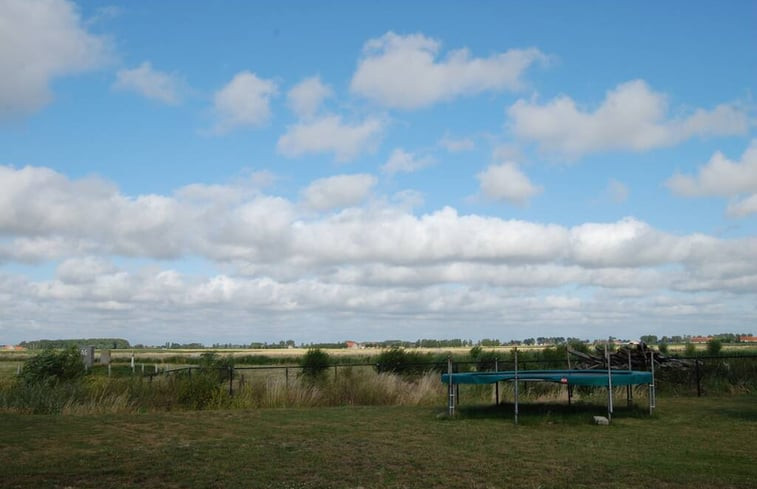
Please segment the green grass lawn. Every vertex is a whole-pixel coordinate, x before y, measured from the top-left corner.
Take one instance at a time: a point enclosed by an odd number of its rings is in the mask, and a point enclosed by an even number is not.
[[[717,398],[660,398],[656,415],[648,418],[641,409],[618,411],[611,426],[592,426],[591,417],[602,412],[602,405],[569,408],[560,404],[534,404],[522,406],[520,426],[513,426],[510,408],[464,408],[457,419],[445,419],[441,407],[356,407],[176,412],[133,415],[63,416],[0,414],[0,486],[7,488],[122,488],[522,488],[757,488],[757,395]]]

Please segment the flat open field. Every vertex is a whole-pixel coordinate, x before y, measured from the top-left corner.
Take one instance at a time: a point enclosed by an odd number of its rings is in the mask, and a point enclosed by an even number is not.
[[[150,488],[481,488],[752,488],[757,487],[757,396],[752,395],[722,398],[660,398],[656,415],[650,419],[640,411],[620,411],[611,426],[593,426],[588,420],[598,409],[568,410],[565,406],[537,404],[524,406],[521,425],[513,426],[508,407],[465,410],[459,419],[450,420],[437,416],[443,408],[393,407],[357,407],[184,412],[131,415],[63,416],[0,415],[0,486],[7,488],[99,488],[103,487]]]

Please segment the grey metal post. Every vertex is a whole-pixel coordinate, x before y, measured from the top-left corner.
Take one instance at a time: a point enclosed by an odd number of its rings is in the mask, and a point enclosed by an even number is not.
[[[607,361],[608,375],[608,421],[612,421],[613,406],[612,383],[612,372],[610,359],[607,344],[605,346],[605,356]]]
[[[652,416],[653,411],[656,406],[654,378],[654,353],[650,349],[650,356],[651,370],[652,378],[651,383],[649,386],[649,412]]]
[[[570,384],[566,385],[568,398],[568,403],[569,407],[571,405],[572,397],[572,387]],[[566,354],[568,370],[572,370],[571,366],[570,355],[570,346],[566,347]]]
[[[229,395],[232,396],[233,394],[233,370],[234,372],[233,366],[230,366],[228,370],[229,372]]]
[[[108,373],[108,377],[112,376],[111,375],[111,365],[110,362],[107,366]]]
[[[455,408],[454,394],[453,375],[452,359],[451,356],[448,359],[448,413],[450,417],[454,416]]]
[[[519,401],[518,378],[518,352],[516,347],[514,350],[514,413],[514,422],[517,426],[518,423],[519,407]]]
[[[499,405],[499,381],[495,382],[495,397],[496,405]],[[495,357],[495,372],[499,372],[498,361],[498,357]]]
[[[696,358],[695,363],[695,370],[697,389],[697,397],[701,397],[702,392],[701,387],[701,379],[700,364],[700,360]]]
[[[288,391],[289,385],[289,368],[287,367],[285,367],[285,387]]]
[[[627,387],[627,406],[630,407],[633,405],[633,392],[631,384],[630,383]],[[630,350],[627,350],[628,362],[628,370],[632,372],[632,363]]]

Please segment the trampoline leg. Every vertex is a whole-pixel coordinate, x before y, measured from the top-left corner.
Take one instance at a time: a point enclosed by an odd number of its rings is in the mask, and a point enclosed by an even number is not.
[[[448,380],[449,378],[448,387],[448,413],[450,417],[454,416],[455,408],[454,390],[454,386],[452,378],[452,371],[453,371],[451,358],[448,358]]]
[[[514,351],[514,366],[515,370],[514,389],[514,422],[517,426],[518,422],[519,408],[518,371],[518,354],[517,347]]]

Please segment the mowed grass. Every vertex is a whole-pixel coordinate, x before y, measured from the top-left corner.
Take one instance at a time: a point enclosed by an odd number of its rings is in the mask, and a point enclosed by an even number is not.
[[[529,404],[522,407],[520,426],[513,426],[510,406],[465,408],[455,420],[440,416],[443,407],[355,407],[178,412],[123,415],[55,416],[0,414],[0,486],[7,488],[122,488],[508,488],[753,488],[757,486],[757,399],[755,395],[720,398],[660,398],[655,416],[643,415],[643,409],[619,410],[611,426],[592,426],[591,415],[602,413],[601,405],[568,409],[562,404]]]

